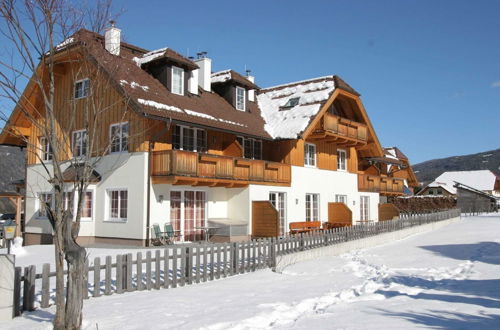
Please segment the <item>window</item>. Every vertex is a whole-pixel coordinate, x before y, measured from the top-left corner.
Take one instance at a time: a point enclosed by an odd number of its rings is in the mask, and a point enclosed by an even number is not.
[[[80,131],[75,131],[73,132],[72,141],[72,145],[73,157],[78,157],[85,156],[87,152],[87,131],[85,130],[78,130]]]
[[[184,70],[181,68],[174,66],[172,66],[172,93],[180,95],[184,95]]]
[[[296,106],[299,104],[300,97],[293,97],[288,100],[286,104],[280,107],[280,110],[287,110]]]
[[[244,153],[244,158],[253,159],[257,159],[261,160],[262,158],[262,141],[257,139],[243,137],[238,135],[237,140],[242,147],[243,147]]]
[[[205,130],[196,128],[192,128],[178,125],[179,126],[175,126],[173,137],[173,147],[174,149],[190,151],[199,152],[207,152],[207,135]]]
[[[48,140],[46,137],[40,137],[39,139],[40,143],[41,155],[40,155],[42,160],[44,161],[48,161],[52,160],[52,149]]]
[[[93,192],[91,191],[86,191],[84,194],[83,201],[81,218],[84,219],[88,220],[92,219],[93,215]]]
[[[63,195],[63,206],[64,210],[69,211],[71,212],[72,216],[75,216],[74,211],[74,203],[75,201],[73,197],[74,196],[73,192],[64,192]]]
[[[236,109],[241,111],[245,111],[245,94],[246,90],[244,88],[240,87],[236,87]]]
[[[75,82],[74,91],[74,97],[75,99],[79,99],[87,97],[89,95],[90,87],[90,80],[88,79],[84,79]]]
[[[127,219],[128,195],[128,191],[125,189],[118,189],[114,190],[108,190],[109,208],[109,220],[116,221],[126,221]]]
[[[110,125],[110,145],[111,143],[110,149],[111,153],[124,152],[128,151],[128,146],[129,126],[128,122],[121,123]]]
[[[305,143],[304,147],[305,149],[304,155],[305,157],[305,161],[304,159],[305,166],[309,166],[314,167],[316,166],[316,146],[313,144],[309,143]]]
[[[270,192],[269,195],[269,200],[274,207],[275,207],[278,212],[279,219],[280,223],[280,235],[284,235],[286,230],[286,196],[284,192]]]
[[[366,221],[370,220],[369,203],[370,205],[369,200],[370,200],[369,196],[360,196],[360,220],[362,221]]]
[[[429,189],[428,192],[429,195],[433,195],[434,193],[433,189]]]
[[[38,208],[38,217],[42,218],[46,218],[47,217],[46,204],[49,204],[49,206],[52,206],[52,194],[50,193],[39,193],[38,196],[39,207]]]
[[[347,205],[347,195],[342,195],[336,194],[335,197],[335,202],[340,203],[345,203],[343,204]]]
[[[346,169],[346,156],[347,154],[345,150],[339,149],[337,151],[337,169],[341,171],[345,171]]]
[[[437,195],[442,195],[442,190],[440,189],[435,190],[437,191]]]
[[[319,221],[319,194],[306,194],[306,221]]]

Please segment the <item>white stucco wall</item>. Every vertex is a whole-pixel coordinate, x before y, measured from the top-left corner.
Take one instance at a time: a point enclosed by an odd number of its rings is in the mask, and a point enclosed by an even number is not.
[[[315,168],[292,166],[292,183],[291,187],[282,187],[258,185],[250,185],[248,189],[249,191],[249,204],[251,207],[251,201],[265,200],[269,200],[269,192],[286,192],[287,224],[287,229],[289,222],[305,221],[305,197],[306,193],[311,193],[320,194],[319,207],[321,221],[328,221],[328,202],[335,202],[335,194],[347,195],[347,203],[353,214],[353,221],[360,220],[360,196],[370,196],[370,219],[378,222],[378,215],[379,193],[372,193],[358,192],[358,188],[357,175],[348,172],[338,171],[323,170]],[[247,219],[251,228],[251,208],[250,206]]]
[[[88,188],[94,192],[93,209],[93,221],[81,221],[80,236],[90,236],[143,239],[145,235],[147,170],[147,153],[122,153],[104,156],[95,169],[102,175],[102,181]],[[33,233],[52,233],[51,226],[47,219],[37,217],[39,202],[37,198],[38,193],[45,192],[51,192],[52,187],[47,181],[47,175],[41,164],[28,166],[27,175],[26,222],[26,232]],[[109,217],[107,189],[124,188],[128,190],[128,207],[127,222],[108,222]],[[49,170],[53,170],[49,164]]]

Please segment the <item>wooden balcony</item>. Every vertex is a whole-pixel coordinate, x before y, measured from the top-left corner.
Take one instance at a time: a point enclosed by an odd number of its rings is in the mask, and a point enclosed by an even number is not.
[[[367,126],[364,124],[352,121],[332,114],[326,113],[323,118],[322,123],[322,128],[313,132],[309,139],[314,140],[326,140],[341,146],[362,146],[367,144]]]
[[[377,192],[383,195],[404,195],[404,179],[391,177],[371,175],[358,174],[358,187],[359,191],[368,192]]]
[[[165,183],[181,185],[225,187],[242,187],[252,184],[290,186],[291,182],[291,165],[261,160],[254,160],[225,156],[206,154],[177,150],[161,151],[153,152],[152,157],[151,167],[152,183]]]

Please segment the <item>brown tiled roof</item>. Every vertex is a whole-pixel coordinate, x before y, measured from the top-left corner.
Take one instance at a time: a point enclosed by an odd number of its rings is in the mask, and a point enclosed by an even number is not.
[[[151,63],[166,59],[176,63],[189,69],[189,70],[193,70],[199,68],[198,65],[189,59],[181,55],[175,51],[169,48],[167,48],[163,53],[161,56],[157,57],[153,60],[149,63]],[[147,64],[142,65],[146,67]]]
[[[212,77],[218,74],[219,73],[226,73],[226,72],[230,74],[230,80],[228,81],[233,81],[237,83],[238,84],[242,85],[251,89],[260,89],[260,87],[253,83],[245,77],[233,70],[224,70],[226,71],[217,72],[213,74],[212,73]],[[215,82],[211,84],[227,83],[226,82],[226,81],[222,82]]]
[[[351,93],[355,95],[359,96],[362,94],[360,94],[353,88],[343,80],[343,79],[336,75],[333,76],[333,77],[335,84],[336,87],[342,89]]]
[[[402,152],[399,148],[395,147],[390,147],[388,148],[384,148],[384,152],[385,154],[389,154],[388,149],[394,149],[395,153],[396,153],[396,157],[399,159],[408,160],[408,157],[403,153]]]
[[[81,30],[74,36],[77,40],[85,43],[85,48],[101,67],[105,69],[116,86],[125,96],[130,98],[130,104],[134,110],[145,116],[155,116],[159,118],[171,119],[176,122],[184,122],[246,135],[270,139],[270,135],[264,129],[265,122],[261,116],[257,104],[250,102],[249,111],[245,112],[238,111],[222,97],[215,93],[199,89],[198,95],[188,94],[184,96],[173,94],[159,81],[138,66],[132,59],[137,56],[137,49],[128,46],[122,47],[119,56],[114,56],[105,50],[103,44],[103,37],[86,30]],[[168,107],[180,109],[180,112],[160,109],[150,104],[158,104],[163,108]]]

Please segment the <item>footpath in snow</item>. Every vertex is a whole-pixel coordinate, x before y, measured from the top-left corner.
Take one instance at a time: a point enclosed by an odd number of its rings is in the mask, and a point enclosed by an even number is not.
[[[84,304],[84,329],[275,329],[388,329],[436,328],[441,329],[500,329],[500,216],[466,217],[461,221],[431,232],[412,236],[404,240],[369,249],[353,251],[338,257],[325,257],[289,266],[281,274],[265,270],[182,288],[145,292],[138,292],[86,300]],[[54,310],[52,308],[24,314],[12,321],[0,323],[0,329],[50,329]]]

